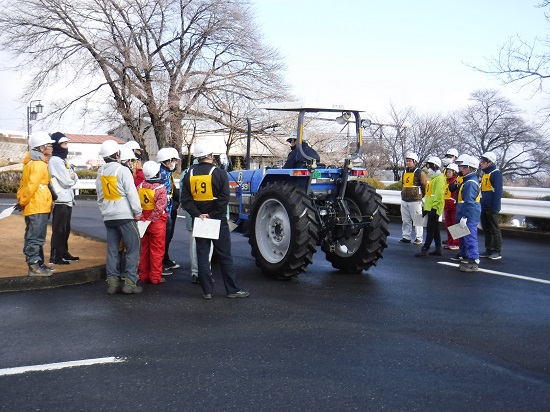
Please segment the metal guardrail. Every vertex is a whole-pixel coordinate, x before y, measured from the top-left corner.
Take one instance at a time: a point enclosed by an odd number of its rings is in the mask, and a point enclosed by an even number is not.
[[[537,217],[550,218],[550,201],[533,200],[523,199],[515,199],[503,198],[502,203],[501,214],[519,215],[524,216]],[[385,190],[377,190],[378,193],[382,195],[382,199],[383,203],[388,204],[401,205],[401,191]]]
[[[502,188],[516,198],[523,199],[534,199],[541,198],[546,196],[550,196],[550,188],[526,187],[509,186],[505,186]],[[381,182],[387,186],[398,182],[392,181],[383,181]]]
[[[546,201],[525,199],[515,199],[503,198],[501,214],[505,214],[535,217],[550,218],[550,201]],[[382,195],[382,201],[386,204],[401,205],[401,192],[392,190],[377,190],[378,193]],[[80,189],[91,189],[95,190],[95,179],[80,179],[73,189],[78,196]],[[529,193],[534,193],[538,188],[521,188],[529,191]],[[550,196],[550,189],[540,189],[540,191],[548,191]],[[175,184],[179,186],[179,179],[175,179]]]

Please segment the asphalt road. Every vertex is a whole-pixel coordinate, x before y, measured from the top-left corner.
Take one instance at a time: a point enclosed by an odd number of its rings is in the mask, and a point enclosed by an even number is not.
[[[183,265],[162,285],[146,285],[144,294],[107,296],[105,282],[50,290],[1,294],[0,299],[0,410],[13,411],[215,411],[368,411],[550,411],[550,283],[540,283],[535,280],[550,281],[548,245],[528,240],[505,239],[502,261],[482,261],[481,268],[497,272],[461,273],[444,258],[414,258],[418,246],[399,244],[400,226],[392,223],[388,249],[378,266],[361,275],[343,275],[333,270],[319,251],[307,273],[287,283],[266,278],[256,269],[246,238],[233,234],[234,256],[243,287],[252,293],[248,299],[227,300],[215,265],[216,293],[212,301],[204,301],[199,287],[190,283],[187,252],[188,238],[183,219],[179,219],[171,254]],[[73,228],[100,237],[106,236],[94,201],[80,201],[73,214]],[[102,358],[115,356],[119,362],[50,370],[52,363]],[[17,373],[11,368],[43,364],[48,370]]]

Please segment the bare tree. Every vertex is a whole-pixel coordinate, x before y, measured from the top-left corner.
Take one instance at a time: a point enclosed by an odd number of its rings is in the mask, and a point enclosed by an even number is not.
[[[521,117],[519,112],[510,101],[500,95],[497,91],[483,90],[472,93],[470,99],[472,103],[466,108],[455,115],[454,122],[455,133],[462,138],[461,151],[480,157],[486,151],[496,152],[498,165],[505,177],[509,180],[528,177],[535,177],[550,170],[550,165],[547,154],[550,149],[550,144],[538,131],[536,127],[528,125]]]
[[[196,108],[213,108],[207,103],[218,102],[233,94],[250,103],[272,98],[286,90],[280,76],[281,68],[278,53],[262,44],[247,0],[29,0],[24,2],[3,1],[0,22],[1,47],[19,57],[18,69],[33,70],[33,80],[26,90],[26,99],[35,93],[44,91],[54,84],[63,84],[78,90],[68,101],[60,101],[54,115],[61,115],[77,102],[89,103],[99,101],[110,102],[136,141],[143,145],[143,128],[140,124],[143,115],[147,116],[159,147],[170,145],[181,148],[183,131],[183,120],[187,115],[214,120],[228,127],[235,127],[229,120],[219,113]]]

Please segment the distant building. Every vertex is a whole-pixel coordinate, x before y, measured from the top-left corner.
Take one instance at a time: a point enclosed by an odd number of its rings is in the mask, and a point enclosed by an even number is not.
[[[69,139],[68,146],[69,151],[68,158],[70,163],[74,165],[76,169],[87,169],[96,168],[102,164],[103,160],[99,153],[101,143],[107,140],[113,140],[120,144],[124,144],[125,141],[114,136],[108,135],[71,134],[67,133],[66,135]]]

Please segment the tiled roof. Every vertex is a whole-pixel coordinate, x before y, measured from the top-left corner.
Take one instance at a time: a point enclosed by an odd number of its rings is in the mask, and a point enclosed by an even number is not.
[[[125,141],[119,138],[113,136],[107,135],[99,135],[77,134],[65,134],[68,138],[70,143],[79,143],[96,144],[100,144],[107,140],[113,140],[120,144],[124,144]]]

